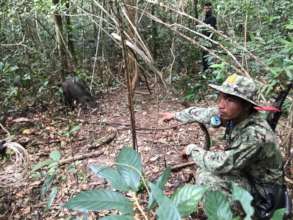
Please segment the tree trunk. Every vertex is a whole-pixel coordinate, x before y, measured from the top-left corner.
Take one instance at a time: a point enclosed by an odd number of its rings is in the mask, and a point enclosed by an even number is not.
[[[157,21],[156,23],[153,19],[152,22],[152,51],[154,60],[158,59],[157,58],[157,54],[158,42],[157,43],[158,39],[158,30]],[[156,16],[156,7],[157,6],[153,5],[151,11],[152,15],[155,16]]]
[[[68,62],[67,58],[66,49],[63,32],[63,24],[61,15],[56,11],[55,10],[53,17],[55,25],[56,39],[59,55],[61,62],[61,69],[62,77],[64,80],[65,76],[65,72],[69,72],[68,67]],[[59,4],[59,0],[52,0],[53,4],[57,6]]]
[[[194,14],[195,18],[199,19],[198,18],[198,14],[199,16],[198,9],[198,0],[194,0],[193,3],[194,1]]]
[[[67,0],[66,2],[67,14],[65,18],[66,22],[67,38],[68,43],[68,48],[71,55],[71,59],[72,59],[74,63],[73,65],[75,65],[77,61],[76,58],[75,53],[75,49],[73,41],[73,35],[72,33],[73,29],[71,24],[71,20],[69,15],[70,13],[70,0]]]

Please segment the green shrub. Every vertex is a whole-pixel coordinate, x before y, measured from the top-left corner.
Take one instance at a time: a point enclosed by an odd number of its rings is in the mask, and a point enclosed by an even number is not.
[[[145,180],[143,175],[141,159],[139,154],[131,148],[125,147],[119,153],[113,166],[90,165],[90,169],[99,177],[103,177],[111,184],[111,188],[93,190],[81,192],[69,200],[65,205],[66,208],[87,213],[91,211],[114,210],[118,211],[118,214],[101,218],[103,220],[127,220],[134,219],[134,215],[141,216],[141,219],[149,219],[151,209],[155,211],[156,219],[163,220],[179,220],[197,211],[198,204],[202,202],[204,211],[209,220],[235,220],[240,218],[235,211],[232,211],[231,206],[237,200],[246,214],[244,220],[252,219],[254,210],[251,205],[252,197],[250,193],[233,183],[232,194],[228,197],[226,193],[218,191],[210,191],[208,187],[188,184],[178,188],[170,198],[164,194],[164,187],[172,171],[168,167],[155,183]],[[143,207],[138,200],[140,194],[144,192],[139,189],[142,183],[149,197],[148,203],[147,207]],[[274,220],[280,220],[282,215],[279,210],[274,216]]]

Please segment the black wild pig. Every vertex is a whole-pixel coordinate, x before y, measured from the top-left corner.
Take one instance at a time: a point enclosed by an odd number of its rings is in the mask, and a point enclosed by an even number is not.
[[[85,82],[80,79],[76,77],[68,77],[62,84],[62,89],[63,91],[65,104],[68,105],[73,108],[75,104],[79,103],[83,106],[85,106],[90,105],[91,107],[95,104],[93,96],[92,96],[88,87]]]

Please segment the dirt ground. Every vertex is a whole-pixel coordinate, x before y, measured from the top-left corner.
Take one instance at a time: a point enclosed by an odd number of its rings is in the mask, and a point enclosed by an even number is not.
[[[68,199],[81,190],[93,189],[105,186],[105,181],[94,176],[88,168],[89,164],[112,164],[119,150],[124,146],[132,146],[132,139],[129,110],[126,89],[119,88],[107,92],[96,101],[100,104],[97,109],[79,110],[70,111],[60,105],[50,107],[47,111],[31,113],[15,117],[11,116],[6,121],[5,127],[10,129],[10,131],[17,134],[15,139],[28,150],[32,165],[48,159],[50,152],[57,149],[61,154],[63,159],[91,154],[100,154],[96,157],[74,160],[59,167],[57,176],[52,185],[58,187],[57,196],[50,210],[46,210],[46,204],[48,197],[41,198],[40,193],[44,178],[31,176],[27,182],[22,187],[1,189],[0,193],[4,196],[6,211],[0,219],[68,219],[72,216],[79,216],[81,214],[67,210],[61,207]],[[145,175],[150,180],[155,180],[167,166],[173,166],[185,162],[181,155],[185,146],[191,143],[203,145],[204,141],[203,133],[197,124],[183,125],[175,121],[159,124],[160,112],[180,110],[184,108],[180,100],[164,93],[164,90],[157,88],[153,89],[153,94],[149,94],[145,88],[139,88],[135,96],[135,113],[137,145],[143,161]],[[194,167],[188,167],[178,172],[174,172],[166,187],[166,193],[170,194],[176,188],[192,179]],[[212,105],[212,102],[193,103],[198,106]],[[220,136],[220,132],[211,131],[213,137]],[[26,118],[25,122],[14,122],[20,118]],[[79,127],[75,132],[70,132],[73,127]],[[101,145],[101,140],[109,138],[105,143]],[[97,215],[91,214],[93,220]]]

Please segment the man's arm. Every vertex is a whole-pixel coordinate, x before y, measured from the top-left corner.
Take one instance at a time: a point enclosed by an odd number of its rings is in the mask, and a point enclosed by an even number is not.
[[[215,29],[217,29],[216,24],[217,26],[217,21],[215,16],[212,16],[207,20],[206,24],[208,24],[214,28]]]
[[[197,122],[205,124],[209,124],[212,116],[218,115],[218,108],[216,107],[205,108],[195,107],[191,107],[189,108],[182,110],[184,111],[176,112],[174,115],[175,119],[185,123]]]
[[[221,174],[228,173],[234,170],[238,171],[245,167],[247,164],[251,163],[253,159],[259,151],[261,147],[262,142],[254,135],[250,131],[246,131],[246,132],[240,135],[232,144],[227,150],[223,151],[206,151],[199,147],[195,146],[191,149],[189,147],[189,152],[197,165],[198,166],[211,172]]]

